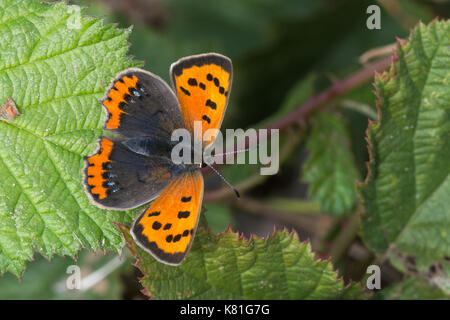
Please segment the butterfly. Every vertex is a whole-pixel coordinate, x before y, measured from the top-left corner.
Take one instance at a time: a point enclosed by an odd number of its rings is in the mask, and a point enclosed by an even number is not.
[[[101,102],[107,112],[104,128],[115,134],[114,138],[103,136],[99,138],[97,151],[92,155],[85,158],[84,176],[83,180],[88,197],[96,205],[102,208],[125,210],[135,208],[148,202],[153,201],[137,218],[132,225],[130,231],[135,242],[159,261],[171,265],[179,265],[187,254],[193,241],[198,223],[203,198],[204,182],[200,169],[202,164],[176,164],[171,159],[171,151],[175,143],[171,139],[172,132],[177,129],[186,128],[194,138],[194,121],[201,122],[202,131],[220,128],[228,102],[232,81],[232,61],[227,57],[214,53],[184,57],[171,65],[170,72],[173,90],[159,77],[149,72],[136,68],[130,68],[118,74],[110,86]],[[196,142],[201,143],[203,150],[214,142],[214,137],[209,141]]]

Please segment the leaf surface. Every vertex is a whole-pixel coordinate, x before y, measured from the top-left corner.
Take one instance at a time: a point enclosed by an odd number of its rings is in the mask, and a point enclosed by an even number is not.
[[[375,82],[380,116],[377,123],[370,124],[368,130],[369,149],[371,154],[369,165],[369,173],[365,183],[360,188],[366,211],[363,217],[362,227],[364,240],[370,248],[380,253],[396,250],[416,258],[418,267],[422,269],[450,255],[450,70],[450,21],[435,21],[426,26],[421,23],[414,29],[408,40],[399,42],[397,50],[398,61],[394,62],[390,71],[377,77]]]
[[[332,299],[361,297],[362,290],[360,286],[353,284],[346,288],[333,270],[330,262],[316,260],[308,243],[301,243],[295,234],[286,232],[277,232],[266,240],[254,236],[249,240],[239,236],[228,228],[221,234],[216,236],[208,231],[203,227],[199,227],[191,249],[185,261],[178,267],[169,266],[159,262],[135,244],[130,235],[127,227],[120,226],[130,248],[137,260],[136,266],[141,270],[144,276],[141,280],[145,293],[152,298],[161,299]]]
[[[399,300],[449,300],[450,296],[435,286],[430,285],[425,279],[418,278],[414,277],[410,277],[403,281],[392,285],[387,288],[382,290],[374,296],[374,299]]]
[[[82,182],[83,157],[95,151],[97,137],[102,134],[102,127],[105,115],[99,102],[111,80],[119,71],[136,65],[126,54],[128,47],[127,40],[130,30],[122,30],[103,23],[101,19],[83,16],[79,7],[60,3],[52,5],[33,0],[0,0],[0,103],[12,96],[21,114],[10,124],[0,120],[0,273],[8,271],[20,276],[28,259],[32,261],[35,250],[49,259],[55,254],[74,256],[81,247],[93,249],[120,249],[123,245],[123,238],[112,222],[129,223],[134,213],[101,210],[91,204],[85,194]]]
[[[322,113],[319,113],[312,118],[312,131],[307,143],[310,154],[303,166],[302,180],[309,183],[309,193],[311,200],[319,202],[323,210],[335,216],[342,216],[350,211],[354,206],[356,202],[356,195],[355,184],[358,174],[351,151],[347,128],[341,119],[334,115]]]

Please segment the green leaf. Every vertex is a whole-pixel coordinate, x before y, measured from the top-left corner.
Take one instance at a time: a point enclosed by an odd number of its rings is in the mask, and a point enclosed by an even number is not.
[[[266,240],[253,236],[249,241],[228,229],[218,237],[199,226],[191,249],[185,261],[178,267],[169,266],[159,262],[135,244],[130,235],[127,227],[121,226],[129,247],[137,259],[137,266],[145,276],[140,279],[147,295],[157,299],[325,299],[356,298],[361,296],[363,290],[357,284],[344,288],[342,280],[336,278],[338,274],[333,271],[331,263],[327,261],[319,261],[315,259],[309,244],[299,242],[297,235],[286,231],[277,232]]]
[[[342,120],[336,116],[323,113],[319,113],[312,118],[312,131],[307,143],[310,154],[307,160],[303,166],[303,181],[309,182],[309,194],[311,199],[320,203],[321,207],[324,211],[336,216],[341,216],[349,212],[354,206],[356,202],[356,197],[355,184],[358,174],[350,148],[347,129]]]
[[[119,71],[137,64],[127,57],[129,30],[120,30],[111,25],[105,25],[101,19],[82,16],[78,7],[60,3],[50,5],[31,0],[16,1],[10,0],[0,0],[0,103],[11,95],[21,113],[11,124],[0,120],[0,273],[8,271],[20,276],[27,261],[33,259],[34,250],[48,258],[55,254],[73,256],[82,246],[94,250],[100,248],[117,250],[123,246],[123,238],[112,222],[129,223],[135,213],[100,210],[91,204],[84,192],[81,174],[84,156],[94,152],[97,137],[102,134],[104,112],[99,101],[110,81]]]
[[[445,300],[449,300],[450,296],[446,294],[438,288],[429,284],[425,279],[410,277],[403,281],[392,285],[387,288],[382,290],[374,296],[374,299],[397,300],[416,300],[420,299],[427,300],[436,300],[440,299]]]
[[[360,186],[366,212],[363,216],[362,230],[364,240],[369,247],[379,253],[398,251],[416,257],[417,265],[421,270],[450,254],[450,89],[450,21],[435,21],[426,26],[421,23],[414,29],[408,41],[400,42],[397,49],[398,60],[393,65],[390,71],[377,77],[375,82],[380,112],[380,117],[377,123],[370,124],[368,130],[368,140],[371,157],[368,167],[369,171],[365,184]]]
[[[269,209],[272,208],[273,211],[279,210],[285,212],[287,212],[298,215],[306,213],[310,215],[318,214],[318,215],[322,214],[321,208],[319,203],[315,202],[307,201],[295,198],[290,198],[274,197],[266,200],[261,203]]]
[[[206,208],[204,215],[207,221],[207,224],[213,233],[217,234],[222,232],[229,226],[232,221],[232,217],[230,208],[225,204],[208,203],[204,205]]]
[[[128,270],[131,266],[127,260],[123,257],[119,261],[117,255],[108,256],[90,253],[85,250],[80,253],[76,261],[70,258],[56,257],[51,262],[42,257],[29,264],[26,272],[20,282],[14,274],[7,274],[1,279],[0,292],[0,300],[45,300],[68,299],[120,299],[123,291],[123,285],[120,278],[120,271]],[[66,285],[67,280],[75,275],[74,269],[68,269],[70,265],[79,267],[81,284],[81,289],[68,289]],[[88,282],[89,288],[83,287],[83,280]]]

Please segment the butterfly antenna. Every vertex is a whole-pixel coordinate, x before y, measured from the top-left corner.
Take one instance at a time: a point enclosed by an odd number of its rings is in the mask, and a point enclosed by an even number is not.
[[[204,162],[207,166],[213,170],[226,184],[233,190],[237,197],[238,198],[240,198],[240,195],[236,188],[229,183],[222,174],[211,165],[205,162]]]
[[[213,159],[214,157],[225,156],[231,154],[236,154],[249,151],[255,148],[247,148],[245,149],[235,150],[219,154],[214,154]]]

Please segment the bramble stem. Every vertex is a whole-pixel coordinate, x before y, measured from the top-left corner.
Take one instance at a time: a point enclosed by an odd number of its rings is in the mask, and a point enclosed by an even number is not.
[[[327,89],[321,93],[313,96],[300,106],[288,114],[275,121],[266,128],[269,129],[267,136],[270,137],[270,129],[286,129],[296,124],[305,124],[308,117],[315,112],[319,111],[325,105],[335,99],[343,95],[373,78],[375,72],[379,72],[388,68],[391,64],[395,56],[390,56],[374,63],[368,64],[361,70],[355,73],[346,79],[335,83]],[[205,192],[205,201],[214,201],[221,200],[230,196],[229,190],[217,190],[215,191]],[[248,140],[246,142],[245,148],[251,148],[255,146],[250,146]],[[258,182],[266,180],[264,179],[255,179]],[[210,168],[203,168],[204,172]],[[252,187],[256,185],[251,182]],[[239,188],[239,183],[235,186]],[[257,145],[258,141],[255,142]]]

